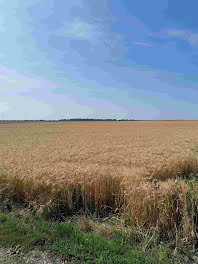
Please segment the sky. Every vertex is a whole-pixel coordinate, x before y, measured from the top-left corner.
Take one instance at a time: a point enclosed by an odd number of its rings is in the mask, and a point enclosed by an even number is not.
[[[198,23],[197,16],[198,0],[185,1],[177,0],[85,0],[58,0],[0,0],[0,119],[16,120],[23,119],[51,119],[74,118],[114,118],[121,119],[125,118],[142,120],[198,119]]]

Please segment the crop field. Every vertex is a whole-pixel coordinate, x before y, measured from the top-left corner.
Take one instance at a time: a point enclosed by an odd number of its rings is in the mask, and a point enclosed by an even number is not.
[[[185,237],[194,237],[196,208],[198,199],[195,190],[192,198],[189,203],[189,194],[195,186],[187,181],[190,175],[198,172],[198,121],[135,121],[133,122],[60,122],[32,123],[0,122],[0,179],[3,191],[14,195],[18,198],[41,206],[47,203],[64,201],[70,210],[110,211],[117,214],[128,224],[136,228],[147,230],[159,229],[176,231],[180,226]]]

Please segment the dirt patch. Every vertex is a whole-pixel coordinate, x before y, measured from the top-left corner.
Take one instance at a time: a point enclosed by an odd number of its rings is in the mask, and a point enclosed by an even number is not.
[[[0,264],[64,264],[68,263],[69,264],[69,262],[65,262],[56,257],[48,256],[50,255],[46,252],[43,252],[35,250],[30,252],[26,254],[21,253],[16,255],[11,252],[8,250],[1,248],[0,249]],[[71,261],[70,264],[72,264]]]

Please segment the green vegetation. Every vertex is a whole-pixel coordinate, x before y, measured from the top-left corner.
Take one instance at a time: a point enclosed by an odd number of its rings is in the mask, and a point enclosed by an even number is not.
[[[0,213],[0,247],[10,251],[13,255],[28,254],[31,250],[35,250],[47,252],[71,263],[116,264],[147,264],[184,263],[184,259],[189,260],[193,253],[192,248],[188,247],[183,241],[178,238],[176,240],[163,234],[158,233],[147,235],[136,232],[116,229],[116,224],[109,218],[111,228],[103,228],[106,219],[99,219],[89,218],[78,216],[67,218],[63,221],[54,221],[53,215],[57,213],[56,210],[57,206],[51,205],[52,213],[50,218],[50,213],[46,214],[46,209],[41,213],[36,213],[31,207],[21,203],[15,203],[4,197],[5,198],[1,198]]]
[[[0,234],[1,246],[6,247],[11,247],[15,249],[16,253],[19,248],[23,251],[27,252],[30,250],[37,248],[41,250],[48,250],[55,253],[65,260],[70,261],[73,263],[113,263],[129,263],[133,264],[144,263],[155,263],[149,258],[145,257],[141,254],[130,248],[129,244],[123,242],[121,237],[117,236],[111,240],[109,240],[104,237],[91,233],[84,233],[77,228],[71,223],[68,222],[64,223],[51,223],[44,220],[37,216],[33,216],[30,214],[21,215],[15,211],[11,214],[0,213]]]

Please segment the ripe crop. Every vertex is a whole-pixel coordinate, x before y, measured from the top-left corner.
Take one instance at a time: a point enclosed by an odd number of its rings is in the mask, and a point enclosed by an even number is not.
[[[140,227],[145,230],[157,228],[176,232],[179,224],[185,236],[193,235],[194,222],[192,214],[196,211],[190,211],[188,197],[190,190],[187,180],[191,173],[198,173],[198,121],[140,121],[138,122],[64,122],[42,123],[0,123],[0,180],[5,192],[12,193],[18,198],[41,205],[51,201],[57,202],[61,200],[65,202],[70,210],[86,209],[99,211],[109,207],[112,212],[117,212],[134,227]],[[196,190],[193,202],[196,208],[197,195]]]

